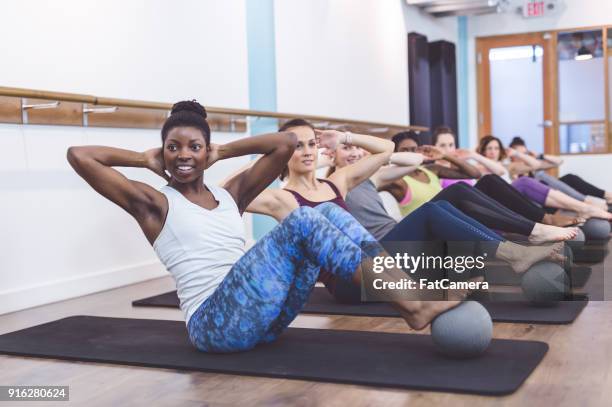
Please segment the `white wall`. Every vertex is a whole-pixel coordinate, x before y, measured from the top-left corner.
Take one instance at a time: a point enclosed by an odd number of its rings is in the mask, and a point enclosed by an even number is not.
[[[0,85],[166,102],[195,97],[205,105],[248,108],[248,75],[244,0],[120,1],[88,2],[73,0],[41,1],[25,0],[0,3],[0,81]],[[118,207],[100,197],[69,168],[65,156],[68,145],[102,144],[142,151],[160,144],[159,130],[107,129],[58,126],[0,125],[0,214],[0,314],[129,284],[166,274],[136,223]],[[246,157],[216,164],[206,173],[207,182],[216,182],[246,161]],[[124,169],[126,175],[159,188],[164,181],[146,170]],[[213,142],[224,143],[244,134],[213,134]]]
[[[243,108],[248,108],[248,84],[245,9],[244,0],[129,0],[84,1],[80,0],[23,0],[0,2],[0,53],[3,61],[0,65],[1,86],[9,86],[90,94],[113,97],[168,102],[189,98],[196,98],[205,105]]]
[[[604,0],[563,0],[564,6],[558,13],[547,17],[526,19],[519,15],[513,13],[495,14],[469,17],[468,22],[468,47],[469,65],[468,69],[469,97],[469,123],[470,145],[474,147],[477,143],[477,107],[475,37],[542,31],[582,27],[609,25],[612,21],[612,1]],[[609,167],[612,155],[586,155],[573,157],[566,156],[566,164],[560,169],[562,173],[571,171],[578,174],[590,174],[593,168],[598,168],[593,165],[594,160],[602,164],[597,177],[592,180],[599,186],[608,190],[612,190],[612,171],[601,171],[601,168]]]
[[[571,173],[579,175],[587,181],[599,187],[608,191],[612,190],[612,177],[610,176],[612,159],[610,154],[587,154],[583,155],[563,155],[564,162],[559,171],[560,176]]]
[[[350,0],[312,0],[301,2],[289,0],[275,0],[275,27],[278,110],[282,111],[395,123],[408,123],[409,115],[408,102],[407,33],[413,31],[427,35],[430,40],[446,39],[455,42],[457,34],[456,19],[435,19],[406,4],[403,0],[361,0],[357,2]]]

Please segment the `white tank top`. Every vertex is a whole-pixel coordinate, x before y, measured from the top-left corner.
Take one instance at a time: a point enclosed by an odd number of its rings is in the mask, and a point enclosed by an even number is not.
[[[153,244],[153,248],[161,261],[174,278],[181,307],[187,324],[191,316],[198,308],[218,287],[233,265],[245,253],[245,243],[244,226],[237,206],[229,191],[217,186],[206,186],[219,204],[215,209],[208,210],[193,203],[178,191],[168,185],[159,189],[168,199],[168,212],[163,228]]]

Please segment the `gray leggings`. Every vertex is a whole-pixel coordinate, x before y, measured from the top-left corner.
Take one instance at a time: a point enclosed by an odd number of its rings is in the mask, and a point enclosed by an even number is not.
[[[553,189],[557,190],[566,194],[582,202],[585,201],[586,197],[585,195],[579,192],[567,184],[552,176],[543,171],[537,171],[535,174],[535,178],[542,182],[546,184]]]

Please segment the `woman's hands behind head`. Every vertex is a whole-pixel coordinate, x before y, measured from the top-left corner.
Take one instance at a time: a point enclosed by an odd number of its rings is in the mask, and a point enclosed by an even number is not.
[[[325,148],[333,152],[337,147],[339,143],[340,145],[345,139],[345,133],[335,130],[322,130],[314,129],[315,133],[317,144],[319,148]]]
[[[219,151],[220,147],[218,144],[210,143],[208,147],[207,156],[206,166],[205,169],[207,169],[211,166],[217,161],[219,160],[220,156]]]
[[[426,145],[418,147],[416,152],[420,153],[424,156],[426,161],[427,160],[434,161],[444,159],[444,154],[437,148],[433,146],[429,145]]]
[[[147,150],[142,154],[144,155],[146,168],[168,181],[171,180],[165,170],[165,166],[163,156],[163,149],[160,147]]]
[[[455,156],[462,159],[466,159],[470,158],[474,156],[475,152],[471,150],[460,148],[459,148],[455,150]]]

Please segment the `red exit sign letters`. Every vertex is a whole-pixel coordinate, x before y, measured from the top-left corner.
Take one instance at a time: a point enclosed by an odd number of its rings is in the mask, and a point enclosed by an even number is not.
[[[546,6],[545,1],[541,0],[525,0],[523,7],[523,16],[528,18],[535,17],[540,17],[544,15]]]

